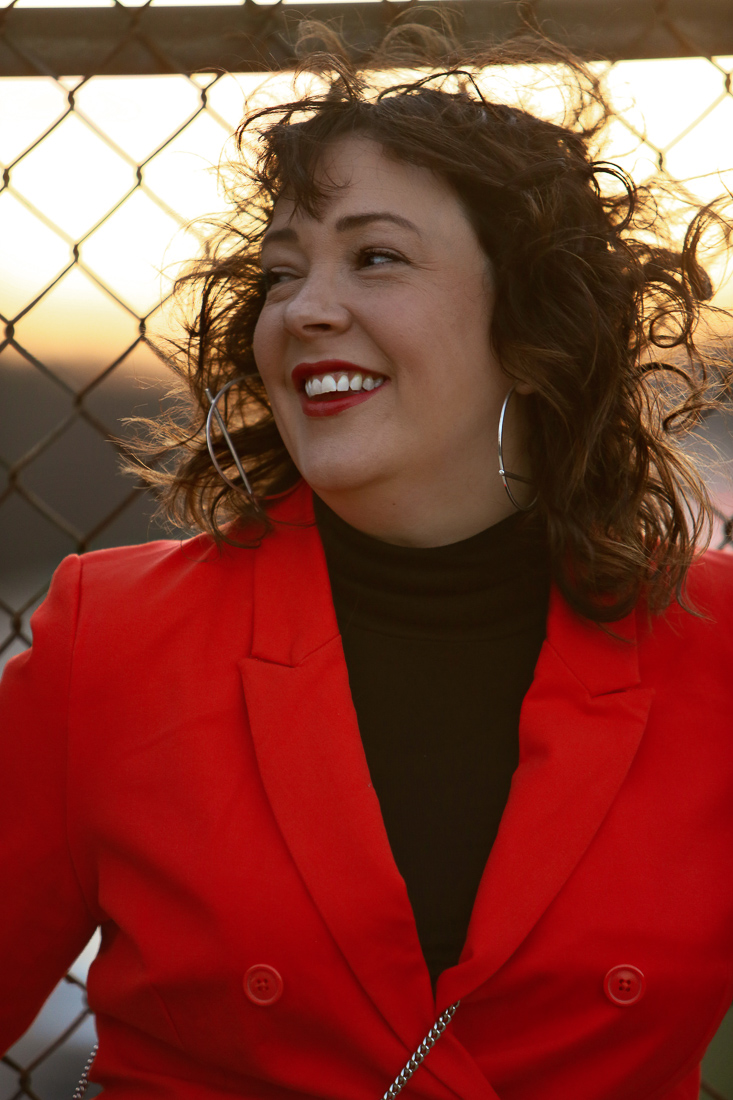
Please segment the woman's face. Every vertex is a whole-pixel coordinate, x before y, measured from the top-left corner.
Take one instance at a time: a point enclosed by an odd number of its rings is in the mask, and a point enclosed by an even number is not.
[[[477,530],[511,512],[498,476],[496,433],[501,404],[511,384],[490,349],[493,290],[490,264],[453,190],[428,170],[389,159],[374,141],[357,137],[340,140],[324,152],[322,175],[340,187],[326,199],[318,219],[298,209],[286,198],[279,200],[262,248],[262,264],[271,285],[255,331],[254,352],[283,441],[304,479],[338,512],[340,498],[389,501],[394,508],[423,499],[433,508],[488,508]]]

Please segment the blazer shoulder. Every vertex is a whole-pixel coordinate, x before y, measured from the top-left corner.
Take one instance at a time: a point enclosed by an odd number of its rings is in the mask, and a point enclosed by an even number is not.
[[[256,558],[271,557],[276,544],[284,544],[286,556],[298,557],[298,531],[313,525],[311,493],[303,482],[266,508],[274,526],[273,531],[265,536],[255,524],[250,528],[239,521],[233,521],[225,530],[226,540],[217,542],[205,532],[189,538],[165,539],[137,545],[116,547],[89,552],[81,556],[82,585],[87,589],[110,597],[127,598],[134,594],[171,596],[176,587],[190,585],[193,591],[222,583],[230,584],[252,572]]]
[[[145,544],[104,549],[65,559],[57,570],[47,599],[33,618],[34,649],[37,642],[43,645],[46,625],[55,624],[70,632],[75,669],[94,669],[101,663],[111,668],[114,660],[142,669],[193,646],[200,637],[241,638],[246,648],[252,614],[254,548],[218,545],[208,536],[201,535],[190,539],[157,541]]]
[[[191,538],[160,540],[137,545],[115,547],[86,553],[79,558],[80,580],[83,595],[110,601],[137,598],[171,600],[176,592],[203,585],[221,583],[233,573],[247,572],[255,546],[217,544],[210,536],[202,534]]]
[[[665,676],[687,676],[687,681],[710,682],[717,690],[730,683],[730,666],[733,659],[733,553],[709,550],[693,563],[687,574],[682,603],[675,601],[662,613],[649,618],[642,614],[640,636],[642,666],[658,665],[666,669]]]
[[[728,550],[709,550],[695,561],[689,570],[686,582],[685,594],[689,603],[703,618],[729,625],[733,630],[733,553]]]

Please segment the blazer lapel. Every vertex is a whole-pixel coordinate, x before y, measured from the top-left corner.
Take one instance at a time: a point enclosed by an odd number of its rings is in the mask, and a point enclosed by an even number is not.
[[[414,1048],[434,1021],[434,1001],[405,885],[394,863],[377,797],[371,783],[353,706],[321,542],[314,527],[310,495],[296,493],[296,522],[311,524],[301,529],[276,530],[256,557],[253,646],[252,655],[240,662],[253,741],[264,786],[285,840],[314,901],[355,975],[406,1046]]]
[[[256,557],[252,655],[239,662],[254,745],[263,783],[283,836],[314,901],[353,972],[404,1046],[411,1052],[447,1005],[470,994],[508,960],[547,909],[587,849],[627,774],[644,730],[652,693],[639,686],[634,617],[612,627],[630,640],[621,642],[575,616],[557,592],[553,592],[546,640],[520,718],[520,759],[498,835],[480,884],[464,950],[458,965],[442,974],[434,1001],[406,889],[393,858],[361,744],[321,543],[314,525],[310,492],[301,488],[278,511],[288,526],[273,533]],[[424,1068],[458,1094],[474,1100],[497,1100],[496,1094],[450,1027]]]
[[[623,634],[622,641],[574,614],[557,591],[552,591],[548,632],[520,718],[520,761],[512,782],[508,803],[478,891],[465,946],[459,964],[442,974],[437,991],[438,1010],[471,992],[495,973],[521,944],[566,882],[594,837],[627,774],[643,734],[653,693],[639,686],[635,615],[611,626],[615,634]]]

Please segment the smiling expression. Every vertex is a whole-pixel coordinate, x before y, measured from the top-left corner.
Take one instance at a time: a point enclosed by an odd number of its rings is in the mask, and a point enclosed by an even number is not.
[[[279,200],[263,243],[262,263],[270,288],[255,331],[254,352],[283,441],[301,474],[327,502],[341,494],[387,494],[396,503],[407,495],[428,494],[433,505],[467,494],[500,508],[500,517],[508,512],[496,468],[496,430],[500,408],[510,384],[491,351],[489,336],[493,302],[491,266],[457,197],[448,184],[428,170],[390,159],[374,141],[356,137],[340,140],[326,150],[320,172],[339,188],[328,195],[319,218],[308,214],[285,197]]]

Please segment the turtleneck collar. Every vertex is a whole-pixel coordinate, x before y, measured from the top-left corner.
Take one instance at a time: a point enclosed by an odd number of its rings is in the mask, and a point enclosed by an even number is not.
[[[334,598],[342,631],[349,625],[389,635],[407,637],[465,638],[507,637],[521,631],[546,614],[550,575],[547,545],[540,525],[534,517],[516,514],[467,539],[445,546],[422,548],[398,546],[375,539],[349,526],[314,494],[315,516],[325,551]]]

